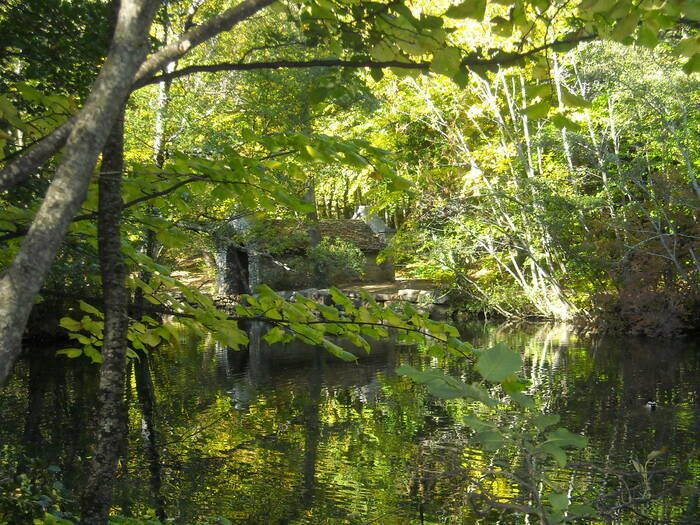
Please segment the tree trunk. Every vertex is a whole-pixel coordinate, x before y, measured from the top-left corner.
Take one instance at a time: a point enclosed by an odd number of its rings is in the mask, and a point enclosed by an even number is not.
[[[125,286],[126,268],[121,250],[120,222],[122,209],[121,184],[123,169],[123,112],[119,117],[104,148],[99,184],[98,247],[103,290],[105,320],[102,354],[103,360],[100,371],[99,405],[96,446],[83,498],[81,523],[87,525],[105,525],[107,521],[122,437],[126,427],[124,404],[124,385],[128,327],[127,304],[128,294]]]
[[[4,383],[21,351],[21,340],[34,300],[42,285],[72,219],[84,201],[95,164],[121,108],[130,90],[134,74],[145,58],[148,31],[158,2],[154,0],[122,0],[110,52],[84,107],[77,116],[66,145],[61,163],[17,255],[0,279],[0,384]]]

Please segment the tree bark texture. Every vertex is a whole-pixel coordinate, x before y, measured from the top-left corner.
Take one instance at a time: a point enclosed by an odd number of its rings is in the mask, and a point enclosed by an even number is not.
[[[45,163],[59,150],[64,146],[73,126],[75,119],[72,118],[57,128],[50,134],[45,137],[32,146],[22,155],[15,161],[9,164],[0,171],[0,192],[4,191],[22,182],[41,167]]]
[[[100,374],[98,422],[96,432],[96,445],[83,497],[82,514],[82,523],[86,525],[105,525],[107,521],[121,444],[126,427],[124,404],[124,387],[128,325],[127,306],[128,296],[125,284],[126,268],[121,250],[120,220],[122,208],[121,185],[124,164],[123,155],[123,112],[118,118],[104,148],[99,183],[98,238],[98,248],[104,300],[104,333]]]

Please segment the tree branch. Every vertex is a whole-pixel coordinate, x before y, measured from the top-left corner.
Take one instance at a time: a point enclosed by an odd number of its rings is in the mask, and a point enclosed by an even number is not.
[[[244,1],[199,25],[193,27],[187,31],[176,41],[162,48],[145,60],[134,77],[134,89],[137,89],[143,85],[157,72],[163,69],[167,64],[180,58],[199,45],[220,33],[231,30],[237,24],[249,18],[269,5],[273,4],[277,0],[244,0]]]
[[[133,80],[131,91],[143,86],[153,74],[162,69],[169,63],[183,56],[202,43],[222,32],[231,30],[235,25],[249,18],[277,0],[244,0],[244,1],[203,23],[188,30],[176,41],[164,47],[150,56],[142,63]],[[0,172],[0,193],[20,183],[30,175],[35,172],[57,152],[63,147],[72,130],[75,120],[75,116],[38,142],[13,162],[5,166]]]
[[[0,170],[0,193],[18,184],[45,163],[59,150],[63,147],[72,129],[76,117],[74,117],[64,123],[47,136],[41,139],[15,160]]]
[[[182,68],[169,73],[160,74],[147,80],[144,85],[156,83],[197,73],[215,73],[229,71],[244,71],[282,69],[297,69],[323,67],[369,68],[374,69],[395,68],[428,71],[431,63],[426,61],[412,62],[396,60],[382,61],[377,61],[370,58],[362,59],[346,59],[329,58],[325,59],[297,60],[281,59],[283,60],[240,63],[223,62],[223,63],[195,65]],[[511,65],[544,50],[576,44],[594,39],[597,35],[591,34],[578,37],[573,37],[556,41],[536,47],[521,53],[500,54],[491,58],[469,57],[462,60],[462,65],[469,68]]]

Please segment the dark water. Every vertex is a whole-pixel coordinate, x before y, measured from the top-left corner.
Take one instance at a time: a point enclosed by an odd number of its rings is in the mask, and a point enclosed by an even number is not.
[[[128,416],[130,432],[120,467],[115,512],[140,517],[153,515],[157,491],[175,523],[216,523],[218,515],[236,523],[398,524],[411,523],[526,523],[522,517],[494,512],[475,494],[494,463],[474,445],[462,420],[470,406],[461,400],[441,402],[393,372],[398,365],[439,366],[470,381],[470,366],[457,361],[444,362],[389,343],[376,346],[371,355],[354,364],[344,363],[319,351],[297,345],[235,352],[205,341],[183,341],[179,348],[167,348],[154,355],[149,369],[131,369]],[[524,375],[531,381],[538,411],[561,414],[563,426],[589,437],[589,447],[573,456],[567,468],[552,468],[548,476],[568,490],[612,511],[598,523],[700,523],[697,505],[700,466],[700,349],[697,342],[625,339],[578,340],[563,327],[537,326],[511,328],[491,326],[465,327],[465,338],[482,347],[500,340],[524,352]],[[96,383],[94,367],[85,361],[52,357],[52,352],[36,350],[19,365],[10,383],[0,391],[0,470],[30,470],[55,465],[62,469],[56,474],[76,499],[89,452]],[[154,459],[141,409],[149,372],[153,385],[158,459]],[[519,492],[512,482],[494,477],[487,487],[502,503]],[[630,460],[644,460],[652,450],[664,451],[649,464],[647,485]],[[659,408],[652,412],[643,407],[648,398],[656,400]]]

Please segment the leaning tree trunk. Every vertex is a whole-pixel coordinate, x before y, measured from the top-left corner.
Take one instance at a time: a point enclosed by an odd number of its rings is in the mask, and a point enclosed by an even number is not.
[[[5,381],[21,351],[21,340],[34,300],[42,285],[72,219],[84,201],[96,161],[130,89],[135,74],[145,57],[148,32],[158,0],[122,0],[109,54],[84,107],[76,117],[59,167],[16,257],[0,279],[0,385]]]
[[[83,497],[82,512],[82,523],[86,525],[103,525],[107,523],[108,513],[111,502],[112,491],[122,440],[126,427],[124,404],[124,387],[128,326],[127,305],[128,297],[125,284],[126,268],[121,250],[120,222],[122,209],[121,186],[124,163],[123,152],[124,115],[122,111],[104,148],[99,183],[98,246],[103,292],[105,321],[102,354],[103,361],[100,369],[99,408],[95,451]]]

